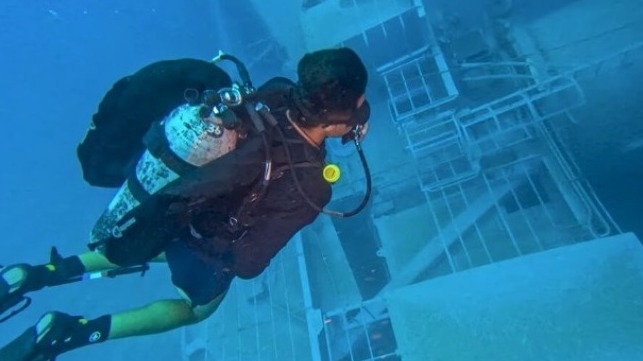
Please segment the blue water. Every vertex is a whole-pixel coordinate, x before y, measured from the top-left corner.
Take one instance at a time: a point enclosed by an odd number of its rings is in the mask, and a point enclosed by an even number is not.
[[[97,217],[111,198],[113,192],[90,187],[83,181],[75,151],[101,98],[117,79],[157,60],[186,57],[209,59],[221,48],[250,58],[257,52],[268,54],[258,62],[252,62],[251,69],[258,82],[290,70],[284,67],[286,56],[283,49],[268,35],[268,28],[258,20],[256,12],[237,1],[180,0],[118,0],[52,1],[2,0],[0,11],[0,265],[20,262],[41,263],[47,260],[49,249],[54,244],[65,255],[84,251],[87,235]],[[142,282],[136,277],[77,284],[43,291],[27,311],[0,326],[0,346],[6,343],[31,324],[44,312],[53,309],[94,317],[140,305],[155,299],[174,296],[167,272],[160,268]],[[583,171],[618,224],[626,231],[634,231],[643,239],[643,190],[643,146],[625,152],[597,151],[591,145],[600,130],[589,122],[579,132],[573,150]],[[61,357],[62,361],[142,360],[161,355],[157,361],[178,360],[179,334],[175,331],[163,335],[108,343],[83,349]],[[482,1],[450,1],[426,0],[427,4],[442,6],[474,24],[484,24],[477,16],[484,6]],[[522,1],[515,1],[518,16],[526,21],[555,10],[569,1]],[[641,104],[640,85],[625,81],[630,90],[630,104]],[[626,127],[643,136],[640,114]],[[617,131],[605,137],[619,137]]]
[[[0,220],[1,229],[0,264],[21,262],[42,263],[48,259],[49,246],[56,245],[64,255],[84,251],[88,233],[97,217],[110,199],[112,192],[90,187],[83,182],[74,149],[82,138],[99,101],[116,80],[153,61],[179,57],[211,58],[224,43],[220,41],[209,13],[203,10],[206,2],[197,0],[172,2],[162,0],[130,1],[126,0],[106,1],[94,0],[78,2],[6,0],[0,6],[0,121],[3,136],[0,145]],[[48,310],[59,310],[94,317],[144,304],[154,299],[175,296],[165,273],[161,271],[151,273],[145,283],[136,277],[121,280],[72,285],[43,291],[27,311],[0,327],[0,344],[6,343]],[[155,355],[177,354],[179,337],[174,333],[164,337],[120,342],[80,351],[64,356],[63,360],[76,361],[91,359],[97,361],[147,359],[153,346]]]

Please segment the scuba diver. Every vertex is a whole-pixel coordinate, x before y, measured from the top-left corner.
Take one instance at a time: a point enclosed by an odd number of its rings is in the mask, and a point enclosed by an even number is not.
[[[89,252],[64,258],[53,247],[49,262],[41,265],[15,264],[0,269],[0,318],[0,322],[15,315],[31,303],[27,293],[96,276],[107,276],[146,271],[150,262],[165,262],[169,267],[172,282],[181,296],[175,299],[154,302],[144,307],[91,319],[54,311],[44,314],[37,322],[0,350],[0,361],[46,361],[80,347],[113,339],[163,332],[202,321],[215,312],[234,278],[251,279],[261,274],[273,258],[298,231],[315,220],[320,213],[343,217],[354,215],[363,209],[370,195],[371,178],[360,144],[366,133],[371,108],[365,98],[368,73],[359,56],[350,48],[316,50],[303,56],[297,66],[298,83],[277,76],[255,90],[243,63],[233,56],[221,54],[212,62],[193,59],[170,60],[154,63],[117,82],[102,100],[78,151],[85,180],[93,186],[120,188],[90,233]],[[331,199],[331,184],[337,180],[339,169],[325,162],[324,140],[330,137],[342,137],[344,143],[354,142],[366,173],[366,194],[355,210],[342,212],[323,209]],[[237,66],[241,82],[234,82],[215,62],[229,60]]]

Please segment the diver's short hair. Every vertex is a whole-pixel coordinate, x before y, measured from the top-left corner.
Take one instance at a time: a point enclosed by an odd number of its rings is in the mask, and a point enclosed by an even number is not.
[[[368,77],[367,70],[361,59],[353,50],[344,47],[338,48],[321,50],[305,54],[298,63],[299,94],[309,105],[309,109],[312,113],[319,114],[325,112],[355,110],[359,97],[365,93]]]

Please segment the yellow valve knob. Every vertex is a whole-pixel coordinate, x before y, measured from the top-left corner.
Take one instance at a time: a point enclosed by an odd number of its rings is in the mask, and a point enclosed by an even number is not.
[[[334,183],[338,181],[340,177],[341,173],[340,169],[337,165],[333,164],[329,164],[324,167],[323,172],[323,177],[326,181],[330,183]]]

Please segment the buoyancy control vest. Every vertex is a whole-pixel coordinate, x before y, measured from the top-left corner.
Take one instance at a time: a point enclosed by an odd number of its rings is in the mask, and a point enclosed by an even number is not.
[[[272,174],[271,141],[266,130],[274,129],[283,141],[284,161],[290,169],[307,161],[299,156],[293,157],[287,140],[267,105],[258,98],[243,64],[234,57],[221,54],[218,59],[231,60],[236,64],[243,83],[232,83],[228,75],[213,63],[190,59],[163,62],[152,64],[132,76],[119,81],[105,98],[93,120],[87,135],[78,148],[78,153],[86,180],[94,185],[112,187],[119,183],[120,189],[98,221],[90,236],[90,248],[98,247],[108,239],[120,238],[149,209],[157,218],[165,206],[162,189],[180,180],[183,172],[198,170],[235,149],[237,143],[249,128],[262,139],[266,156],[263,175],[257,182],[258,187],[249,194],[241,208],[259,198],[269,182]],[[335,216],[350,216],[363,208],[370,194],[370,175],[358,141],[354,140],[367,173],[367,193],[362,203],[355,211],[344,213],[323,210],[311,202],[294,176],[298,190],[313,208]],[[271,93],[281,98],[291,93],[295,84],[282,77],[280,89]],[[232,108],[243,110],[247,116],[244,123],[238,120]],[[162,69],[164,64],[177,73],[169,73]],[[138,85],[139,89],[131,90],[132,83]],[[127,103],[135,112],[127,112]],[[146,78],[153,85],[143,84]],[[164,222],[162,214],[156,221]],[[164,82],[169,88],[162,88]]]
[[[202,91],[188,87],[185,92],[175,88],[175,92],[185,95],[184,101],[160,121],[152,121],[145,135],[141,137],[144,148],[130,175],[122,182],[119,190],[97,222],[90,235],[90,248],[95,248],[114,238],[122,238],[127,230],[136,223],[145,223],[146,218],[156,219],[148,223],[153,227],[159,222],[164,223],[161,215],[168,204],[163,204],[166,189],[172,189],[170,198],[182,198],[182,194],[176,194],[176,181],[187,182],[191,192],[196,184],[190,181],[191,177],[206,178],[211,163],[235,149],[238,142],[250,133],[261,138],[265,152],[264,171],[243,201],[235,214],[230,216],[231,221],[242,220],[246,212],[265,190],[272,174],[272,137],[277,121],[256,94],[244,71],[239,71],[244,79],[243,85],[236,84],[216,90],[208,89]],[[283,94],[289,93],[294,83],[288,80],[280,82],[278,87],[266,92],[268,103],[283,105]],[[101,134],[105,137],[120,133],[118,131],[106,132],[108,123],[102,123],[102,128],[93,128],[88,132],[94,138],[87,137],[79,149],[89,140],[96,141]],[[124,159],[132,159],[139,151],[132,140],[129,156],[115,159],[111,168],[127,168],[128,164],[118,162]],[[80,159],[85,174],[100,174],[90,168],[95,164],[86,161],[90,156]],[[109,125],[123,133],[128,133],[128,124],[116,121]],[[281,152],[277,152],[278,161],[281,165],[288,163]],[[298,165],[306,163],[306,159],[300,159],[303,152],[294,157]],[[322,167],[323,159],[318,159],[317,167]],[[112,181],[120,177],[118,173],[111,176]],[[102,157],[108,159],[110,155],[103,151]],[[101,183],[102,179],[93,179],[95,183]],[[110,143],[107,138],[101,143]]]
[[[191,168],[200,167],[234,150],[239,139],[239,133],[234,129],[227,129],[212,114],[205,118],[201,117],[201,106],[185,104],[178,107],[159,123],[153,124],[146,136],[146,148],[136,165],[135,170],[122,185],[97,222],[90,237],[90,243],[98,242],[110,237],[122,238],[122,234],[136,219],[131,217],[124,223],[120,223],[127,215],[153,195],[157,194]]]

